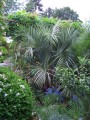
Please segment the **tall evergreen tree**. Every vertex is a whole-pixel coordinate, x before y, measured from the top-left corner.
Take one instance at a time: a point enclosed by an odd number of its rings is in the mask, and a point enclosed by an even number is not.
[[[79,15],[73,10],[69,7],[63,7],[65,8],[56,9],[58,8],[55,9],[49,8],[45,10],[42,14],[43,16],[50,17],[58,18],[62,20],[69,20],[69,19],[73,21],[78,21],[79,19]]]
[[[41,11],[43,11],[42,7],[44,6],[40,3],[42,1],[40,0],[29,0],[29,1],[26,5],[26,11],[29,12],[30,11],[31,12],[35,12],[36,10]]]
[[[50,17],[48,18],[53,17],[53,14],[54,10],[53,9],[49,7],[49,8],[46,9],[45,12],[42,13],[42,16],[46,17]]]
[[[54,12],[53,17],[55,17],[56,19],[56,17],[61,19],[64,20],[70,20],[68,19],[75,21],[80,20],[78,19],[79,15],[69,7],[65,7],[60,9],[55,9]]]
[[[15,10],[19,9],[19,4],[18,0],[6,0],[6,2],[5,13],[7,14],[12,11],[17,11]]]

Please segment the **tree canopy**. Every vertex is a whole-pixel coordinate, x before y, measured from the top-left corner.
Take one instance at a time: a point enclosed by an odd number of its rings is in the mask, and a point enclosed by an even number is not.
[[[49,8],[44,11],[42,15],[44,16],[51,17],[58,18],[62,20],[69,20],[69,19],[73,21],[79,21],[79,15],[73,10],[69,7],[63,7],[65,8],[56,9],[58,8],[55,9]]]
[[[42,1],[40,0],[28,0],[30,1],[26,4],[26,8],[25,8],[27,12],[35,12],[36,10],[41,11],[43,11],[42,7],[44,6],[40,3]]]
[[[6,0],[6,2],[5,13],[7,14],[12,11],[17,11],[15,10],[19,9],[19,4],[21,4],[17,1],[19,0]]]
[[[50,17],[48,18],[53,17],[54,11],[54,9],[53,9],[49,7],[50,8],[48,8],[41,14],[45,17]]]

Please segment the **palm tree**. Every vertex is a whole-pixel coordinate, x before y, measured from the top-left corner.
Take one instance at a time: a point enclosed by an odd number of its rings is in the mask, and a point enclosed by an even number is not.
[[[77,30],[70,28],[63,28],[59,21],[55,25],[50,27],[42,25],[39,25],[35,27],[31,26],[28,28],[24,27],[20,27],[20,32],[19,30],[15,38],[16,39],[17,39],[16,43],[18,43],[17,45],[17,49],[15,48],[19,53],[19,60],[21,61],[25,61],[25,65],[24,70],[22,66],[21,67],[26,75],[25,76],[29,78],[31,78],[32,77],[34,82],[38,83],[38,85],[42,86],[46,81],[48,84],[52,83],[52,81],[54,77],[54,71],[56,66],[59,65],[65,65],[69,67],[70,67],[70,65],[74,63],[73,59],[72,58],[72,52],[71,47],[77,38],[77,36],[78,30]],[[18,56],[17,57],[18,59]]]

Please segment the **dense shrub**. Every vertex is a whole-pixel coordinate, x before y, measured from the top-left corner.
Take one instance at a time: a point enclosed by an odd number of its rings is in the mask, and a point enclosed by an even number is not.
[[[0,0],[0,37],[2,37],[4,32],[5,32],[4,25],[5,25],[4,16],[3,16],[3,12],[4,12],[5,0]],[[0,39],[1,39],[1,38]]]
[[[82,39],[83,40],[79,40],[74,46],[74,49],[76,50],[74,50],[77,55],[79,56],[83,56],[87,54],[87,53],[90,49],[90,40],[86,40]],[[78,49],[77,50],[77,48],[78,48]]]
[[[6,42],[4,37],[1,37],[0,40],[0,54],[1,52],[0,58],[0,62],[3,62],[6,58],[8,54],[8,44]]]
[[[7,35],[15,36],[13,35],[15,35],[15,31],[19,29],[19,27],[23,25],[24,26],[29,26],[33,25],[34,26],[38,24],[40,24],[40,25],[44,23],[44,25],[49,26],[49,27],[53,25],[55,25],[55,23],[59,20],[54,18],[41,17],[37,14],[34,14],[23,11],[18,11],[20,12],[17,12],[13,14],[8,15],[7,18],[9,22],[9,29],[7,31]],[[72,27],[76,29],[82,30],[81,23],[82,22],[75,22],[62,20],[60,23],[61,23],[63,27],[67,27],[65,26],[69,27],[68,26]]]
[[[3,68],[1,66],[0,71],[0,120],[28,120],[30,118],[32,110],[32,93],[28,85],[27,84],[27,83],[17,76],[12,72],[9,69]]]
[[[5,29],[6,25],[4,15],[3,14],[4,12],[5,0],[0,0],[0,62],[4,62],[2,61],[6,58],[7,52],[7,51],[6,45],[7,47],[6,43],[7,44],[4,38],[5,34]]]
[[[62,68],[62,69],[58,67],[56,71],[57,77],[58,80],[59,78],[61,85],[58,87],[63,88],[63,91],[62,92],[66,95],[64,96],[71,97],[72,95],[76,95],[80,96],[89,94],[90,96],[90,91],[89,82],[90,76],[87,76],[87,69],[84,67],[82,66],[78,69],[76,69],[74,70],[70,68]]]
[[[80,37],[74,45],[74,46],[73,49],[74,47],[74,52],[75,52],[77,56],[82,56],[80,57],[86,56],[87,52],[89,52],[90,50],[90,25],[88,24],[87,26],[83,27],[83,31],[81,35],[80,36]],[[77,48],[78,48],[78,49],[77,50]],[[90,55],[89,56],[90,58]]]
[[[9,22],[9,30],[7,30],[7,35],[11,35],[14,36],[15,32],[15,31],[19,29],[19,27],[23,25],[24,26],[32,26],[33,25],[34,26],[38,24],[42,24],[44,21],[44,25],[46,23],[48,25],[55,24],[56,19],[52,19],[44,18],[40,19],[42,18],[40,17],[36,14],[29,13],[24,11],[21,11],[17,12],[13,14],[8,15],[7,18]]]

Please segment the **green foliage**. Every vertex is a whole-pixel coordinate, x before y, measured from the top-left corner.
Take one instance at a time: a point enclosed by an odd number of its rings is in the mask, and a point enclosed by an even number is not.
[[[87,71],[89,75],[90,73],[89,74],[90,68],[90,61],[89,57],[90,55],[87,53],[85,57],[81,58],[83,57],[78,57],[79,61],[79,62],[82,68],[84,66],[86,69],[86,73]]]
[[[90,95],[86,96],[81,98],[83,102],[84,108],[84,119],[87,120],[90,118],[90,104],[89,103],[90,99]]]
[[[6,5],[4,9],[5,13],[5,14],[9,14],[10,12],[15,11],[18,9],[19,9],[19,5],[20,5],[17,0],[6,0]]]
[[[4,13],[5,0],[1,0],[0,3],[0,38],[2,36],[5,30],[4,27],[5,23],[4,20],[3,11]]]
[[[9,24],[9,30],[8,35],[12,36],[14,40],[11,44],[11,52],[12,52],[11,56],[13,61],[14,67],[14,69],[22,70],[23,72],[22,76],[26,78],[31,83],[30,79],[31,80],[36,84],[33,84],[38,86],[36,87],[42,88],[45,83],[48,87],[54,83],[53,81],[56,80],[60,83],[60,87],[59,85],[57,85],[58,89],[62,90],[63,95],[70,99],[73,95],[77,95],[77,97],[83,98],[83,94],[87,99],[87,100],[83,99],[83,103],[85,103],[84,107],[85,109],[84,114],[81,106],[75,105],[72,103],[71,109],[66,110],[65,106],[61,106],[60,113],[55,109],[56,111],[51,110],[53,111],[47,110],[50,108],[48,108],[44,111],[39,105],[39,109],[38,113],[41,117],[43,120],[54,119],[59,118],[65,119],[69,116],[68,120],[73,119],[77,120],[80,117],[84,115],[84,117],[89,116],[89,112],[85,112],[90,110],[90,108],[88,108],[87,101],[89,100],[87,96],[90,96],[90,81],[89,83],[90,75],[86,73],[89,72],[89,63],[90,63],[89,57],[85,57],[85,62],[83,62],[84,60],[81,56],[83,49],[82,49],[79,55],[77,47],[79,44],[79,48],[82,46],[82,47],[83,48],[85,43],[86,44],[84,52],[85,51],[89,50],[89,33],[88,30],[86,31],[80,22],[73,22],[69,20],[68,21],[64,20],[62,21],[57,19],[41,17],[35,14],[31,14],[24,11],[21,11],[14,14],[12,14],[8,16]],[[57,96],[49,95],[51,96],[45,96],[44,100],[41,98],[43,98],[43,94],[38,95],[39,93],[40,92],[35,93],[39,96],[40,104],[44,103],[44,105],[48,106],[59,102]],[[87,39],[88,43],[83,42],[83,46],[82,45],[82,41],[83,41]],[[88,71],[86,66],[86,65],[88,66]],[[46,112],[50,111],[50,114]],[[81,37],[84,39],[79,39]],[[87,65],[87,60],[88,60],[88,64]]]
[[[43,120],[50,120],[50,118],[52,115],[56,115],[58,117],[59,116],[60,118],[59,113],[59,106],[57,105],[54,105],[50,106],[45,107],[47,106],[44,107],[40,107],[42,108],[38,107],[37,106],[36,111],[39,117]],[[57,118],[56,120],[58,120]]]
[[[0,58],[0,62],[3,62],[4,58],[5,59],[8,52],[7,51],[7,44],[4,37],[5,35],[5,27],[4,29],[5,25],[5,19],[3,13],[4,13],[5,1],[6,0],[1,0],[0,3],[0,51],[1,53]]]
[[[0,3],[0,15],[2,15],[4,6],[5,4],[5,0],[1,0]]]
[[[26,5],[26,11],[29,12],[35,12],[36,10],[43,11],[42,7],[44,6],[40,3],[42,1],[40,0],[29,0],[29,1]]]
[[[49,18],[53,16],[54,10],[49,7],[50,8],[48,8],[42,13],[41,14],[42,16],[47,17]]]
[[[90,47],[90,25],[89,25],[85,27],[84,30],[79,39],[74,46],[74,51],[76,52],[77,56],[82,56],[82,57],[86,55],[87,53],[88,51],[89,53]],[[77,48],[78,48],[78,49],[77,50]]]
[[[35,14],[31,14],[27,12],[23,11],[19,11],[15,13],[13,13],[8,15],[7,18],[10,20],[16,20],[13,22],[18,22],[18,24],[22,23],[20,24],[25,25],[25,21],[26,22],[26,26],[28,22],[30,25],[29,21],[30,22],[33,24],[32,22],[36,20],[34,19],[38,16]],[[37,17],[37,19],[38,19],[38,18]]]
[[[45,106],[52,105],[59,103],[60,103],[60,96],[59,95],[51,94],[52,95],[47,95],[43,98],[43,102]]]
[[[88,81],[90,77],[88,75],[87,77],[86,69],[83,67],[81,67],[79,71],[78,69],[74,70],[69,68],[64,68],[60,69],[62,68],[57,68],[56,73],[61,84],[61,88],[63,88],[63,94],[64,92],[65,96],[70,97],[74,94],[78,95],[79,96],[83,95],[82,94],[86,95],[89,94],[90,96],[90,89]]]
[[[34,13],[32,14],[33,13],[29,13],[24,11],[21,11],[17,12],[13,14],[11,14],[7,16],[8,21],[10,21],[9,24],[9,30],[8,28],[7,33],[10,37],[10,35],[13,36],[15,35],[17,29],[18,31],[19,29],[19,27],[22,26],[34,26],[44,24],[45,26],[49,26],[50,27],[54,25],[55,25],[58,20],[58,19],[53,18],[41,17]],[[81,31],[82,30],[81,23],[79,22],[65,21],[61,21],[60,24],[64,26],[69,26],[75,28],[75,29],[79,29]]]
[[[0,63],[1,63],[6,59],[8,52],[6,48],[2,46],[0,46],[0,51],[2,55],[0,55]]]
[[[63,104],[54,105],[50,105],[42,107],[41,107],[38,108],[37,106],[36,111],[39,117],[43,120],[78,120],[79,118],[83,118],[83,109],[84,111],[83,106],[81,109],[80,106],[76,103],[72,102],[72,104],[70,103],[69,102],[70,108],[65,108],[67,107]]]
[[[63,7],[65,8],[57,9],[56,9],[54,13],[54,17],[57,17],[63,20],[69,20],[69,19],[74,21],[78,21],[79,20],[78,17],[79,17],[77,13],[72,10],[68,7]]]
[[[80,21],[78,17],[80,16],[74,11],[68,7],[63,7],[65,8],[56,9],[58,8],[54,9],[49,8],[45,10],[42,14],[44,16],[49,17],[58,18],[62,20],[69,20],[76,21]]]
[[[90,40],[79,40],[74,46],[74,50],[78,56],[82,56],[83,57],[86,53],[87,55],[87,53],[90,49]],[[77,50],[77,48],[78,48],[78,49]]]
[[[4,55],[8,53],[7,49],[5,47],[1,46],[0,47],[0,52],[1,50],[2,54],[4,54]]]
[[[14,52],[14,54],[12,53],[14,64],[19,67],[18,68],[23,70],[25,74],[25,77],[27,77],[26,74],[28,74],[29,79],[30,77],[30,76],[35,80],[32,80],[40,86],[42,86],[45,81],[48,81],[50,84],[52,80],[51,76],[53,76],[53,69],[54,69],[56,65],[63,66],[73,66],[74,61],[72,56],[74,56],[74,54],[72,51],[71,47],[74,43],[75,41],[78,37],[79,33],[77,28],[75,27],[74,29],[72,26],[72,22],[68,21],[59,21],[54,25],[50,25],[50,21],[51,23],[51,24],[55,22],[54,19],[47,19],[49,18],[43,19],[42,17],[41,22],[42,23],[48,23],[46,24],[40,24],[28,26],[29,27],[22,25],[18,26],[16,33],[14,30],[14,40],[12,44],[12,52]],[[42,22],[43,21],[45,22]],[[51,26],[48,26],[49,25]]]
[[[1,37],[0,40],[1,38],[0,43],[0,51],[1,53],[0,58],[0,62],[3,62],[6,58],[8,54],[8,44],[6,42],[4,37]]]
[[[0,40],[0,46],[5,46],[6,48],[7,44],[6,41],[4,37],[1,37]]]
[[[27,27],[21,26],[19,30],[18,30],[16,35],[15,33],[14,46],[11,48],[14,48],[14,59],[20,68],[21,68],[27,72],[32,73],[31,74],[35,82],[40,86],[40,84],[42,85],[46,81],[51,82],[51,75],[53,70],[51,69],[53,68],[57,65],[62,66],[69,66],[73,64],[73,57],[71,60],[70,58],[75,55],[73,54],[71,57],[72,52],[71,51],[71,47],[73,43],[74,43],[78,36],[77,37],[78,30],[74,29],[71,27],[66,26],[66,27],[62,25],[61,21],[60,21],[55,24],[55,25],[50,27],[42,25],[38,25],[35,27],[31,27],[33,26]],[[26,74],[30,75],[28,73]]]
[[[66,106],[61,104],[59,108],[59,113],[62,115],[66,114],[65,115],[70,117],[71,119],[72,120],[78,120],[79,118],[83,118],[84,112],[84,107],[83,106],[79,106],[81,105],[72,101],[71,101],[67,104],[69,105],[68,109],[67,107],[64,107]]]
[[[32,93],[29,87],[26,82],[21,79],[21,78],[17,76],[12,72],[9,69],[0,67],[0,104],[1,102],[0,107],[0,119],[2,120],[2,117],[5,120],[22,120],[20,119],[24,120],[28,120],[30,118],[32,111]]]
[[[41,18],[35,13],[31,14],[33,13],[29,13],[24,11],[21,11],[17,12],[13,14],[8,15],[7,18],[10,22],[9,23],[9,31],[7,31],[7,34],[13,36],[15,35],[15,31],[19,29],[19,27],[24,26],[28,26],[26,27],[33,26],[37,26],[35,25],[40,24],[45,23],[45,24],[50,26],[51,25],[56,24],[54,23],[58,20],[55,19]]]
[[[0,56],[0,63],[2,63],[5,59],[7,57],[3,56]]]

